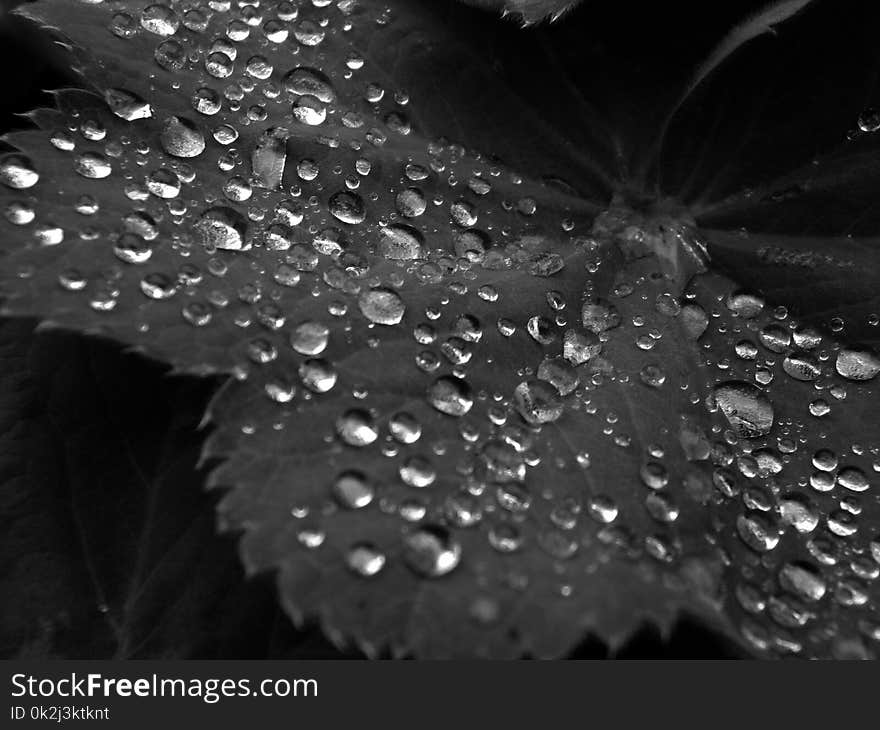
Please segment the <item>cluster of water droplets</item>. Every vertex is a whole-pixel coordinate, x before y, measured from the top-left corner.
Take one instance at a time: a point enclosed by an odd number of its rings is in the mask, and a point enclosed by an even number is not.
[[[245,441],[284,431],[294,452],[302,433],[316,431],[323,440],[319,496],[301,500],[291,473],[289,519],[301,549],[320,553],[331,539],[343,550],[328,555],[358,579],[379,581],[400,561],[419,579],[478,576],[468,611],[487,626],[503,618],[495,587],[524,592],[535,582],[568,599],[614,555],[623,554],[684,575],[694,554],[705,564],[738,565],[733,583],[743,634],[758,648],[799,652],[808,641],[834,641],[839,653],[871,653],[863,642],[880,640],[880,624],[864,609],[857,632],[829,638],[834,623],[821,623],[814,638],[805,639],[820,603],[863,610],[880,570],[880,541],[859,516],[876,513],[877,436],[839,445],[821,424],[855,399],[873,396],[880,359],[869,347],[843,346],[748,291],[689,278],[708,269],[706,249],[690,221],[616,205],[594,222],[564,198],[455,143],[420,138],[408,114],[409,94],[388,83],[356,42],[394,23],[393,13],[343,0],[305,3],[211,0],[187,5],[144,3],[139,13],[114,7],[106,13],[106,30],[116,42],[153,53],[146,88],[107,88],[102,100],[73,97],[70,109],[52,116],[46,152],[7,154],[0,163],[6,221],[39,251],[60,251],[44,268],[20,267],[23,283],[54,275],[52,308],[86,307],[114,327],[126,319],[142,341],[161,350],[164,332],[192,328],[192,353],[171,353],[190,369],[230,368],[263,399],[238,425]],[[332,531],[335,516],[371,510],[397,518],[393,535],[380,540]],[[515,557],[531,551],[543,555],[547,574],[531,572]],[[488,555],[505,567],[498,577],[480,573]],[[362,371],[347,362],[358,352],[372,353]]]

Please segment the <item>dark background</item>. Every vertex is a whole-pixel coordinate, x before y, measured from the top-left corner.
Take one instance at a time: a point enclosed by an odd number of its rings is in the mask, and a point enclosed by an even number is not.
[[[0,656],[30,658],[332,658],[361,656],[354,650],[338,650],[316,626],[297,630],[279,609],[270,576],[245,580],[236,553],[236,539],[215,535],[212,509],[217,497],[200,490],[209,464],[196,467],[203,435],[196,427],[217,381],[168,377],[164,367],[124,352],[115,344],[58,332],[33,333],[33,321],[0,321],[0,594]],[[783,68],[769,38],[756,41],[721,72],[673,131],[678,151],[665,174],[671,189],[702,184],[752,121],[750,100],[761,98],[766,110],[755,146],[746,151],[729,184],[767,168],[782,168],[837,141],[854,122],[858,111],[876,100],[877,57],[874,38],[880,25],[866,23],[868,3],[822,0],[796,20],[800,47]],[[526,31],[450,0],[433,0],[483,40],[485,52],[497,60],[500,71],[529,85],[561,77],[549,64],[546,48],[555,48],[553,63],[565,66],[566,84],[590,90],[590,98],[635,149],[650,142],[658,111],[678,94],[689,72],[734,22],[765,3],[742,0],[639,2],[589,0],[562,24]],[[75,84],[60,53],[28,24],[4,14],[0,19],[0,63],[5,71],[0,92],[0,131],[28,125],[18,114],[50,100],[42,90]],[[730,658],[742,656],[732,642],[684,618],[666,641],[648,626],[616,653],[619,657]],[[579,127],[577,99],[561,89],[547,89],[558,124]],[[599,640],[587,636],[572,658],[602,658],[610,652]],[[712,127],[711,141],[696,145],[697,133]],[[772,84],[756,89],[756,79],[772,78]],[[723,119],[716,118],[720,98],[725,98]]]

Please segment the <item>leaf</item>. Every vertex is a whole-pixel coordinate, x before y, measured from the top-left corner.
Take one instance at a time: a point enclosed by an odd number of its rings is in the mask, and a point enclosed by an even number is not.
[[[366,650],[434,656],[560,656],[591,629],[614,646],[646,618],[665,628],[684,610],[736,636],[756,652],[868,657],[875,652],[876,504],[870,470],[878,445],[870,426],[876,397],[877,354],[808,328],[713,268],[715,252],[751,250],[760,233],[738,238],[697,227],[722,209],[716,195],[693,207],[632,189],[619,130],[582,99],[576,116],[548,123],[542,104],[480,58],[479,32],[464,33],[455,15],[426,2],[342,2],[322,8],[283,3],[181,12],[145,3],[84,4],[42,0],[26,12],[65,34],[90,90],[57,92],[58,109],[33,112],[36,129],[8,136],[21,152],[0,162],[11,221],[4,238],[8,311],[112,337],[188,373],[234,373],[212,404],[206,458],[222,460],[209,484],[229,489],[218,506],[223,527],[241,532],[241,557],[249,574],[276,570],[281,603],[295,621],[318,617],[330,637],[351,637]],[[487,148],[505,163],[475,152]]]
[[[56,332],[34,333],[32,320],[6,320],[0,328],[0,358],[4,374],[0,423],[4,570],[0,582],[4,595],[13,596],[0,615],[0,650],[3,656],[34,659],[78,657],[101,658],[187,658],[288,656],[326,654],[333,649],[290,632],[268,585],[243,581],[233,539],[216,536],[212,516],[214,498],[193,488],[202,477],[196,468],[201,438],[195,427],[214,384],[210,380],[165,377],[165,368],[132,355],[123,355],[109,343]]]
[[[464,0],[465,2],[494,9],[501,9],[505,15],[513,13],[519,16],[524,24],[539,22],[546,19],[557,20],[572,9],[578,4],[578,0]]]
[[[658,139],[658,154],[662,153],[662,147],[669,125],[677,112],[703,81],[728,58],[746,43],[766,33],[774,33],[777,25],[784,22],[802,11],[810,4],[811,0],[776,0],[734,26],[697,69],[680,97],[670,109],[661,127]]]

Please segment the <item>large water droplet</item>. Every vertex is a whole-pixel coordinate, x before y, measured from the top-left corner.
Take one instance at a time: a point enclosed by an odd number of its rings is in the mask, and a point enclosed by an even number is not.
[[[355,225],[361,223],[365,220],[366,213],[363,201],[360,196],[355,193],[347,191],[342,191],[334,194],[330,197],[328,207],[329,211],[337,220],[350,225]]]
[[[818,601],[825,595],[827,588],[825,581],[819,572],[814,566],[804,563],[791,562],[780,568],[779,577],[780,586],[791,593],[804,600],[812,602]]]
[[[270,190],[275,190],[281,186],[286,163],[288,131],[285,127],[273,127],[264,131],[260,137],[251,155],[252,181],[256,186]]]
[[[753,438],[767,434],[771,430],[774,419],[774,413],[772,405],[761,390],[748,382],[732,381],[720,384],[715,388],[714,395],[716,402],[736,434],[743,438]]]
[[[409,534],[404,537],[404,557],[406,562],[415,572],[426,577],[436,578],[448,574],[458,566],[461,559],[461,546],[445,527],[429,525],[421,528]]]
[[[298,96],[311,96],[326,104],[333,102],[335,98],[335,92],[329,78],[317,69],[306,67],[297,67],[286,74],[282,80],[283,87],[288,93]]]
[[[381,238],[378,247],[379,254],[388,260],[409,260],[423,258],[423,237],[417,230],[409,226],[399,225],[391,225],[381,229],[380,234]]]
[[[736,523],[738,534],[745,544],[757,552],[767,552],[773,550],[779,542],[779,531],[775,524],[765,515],[756,512],[745,515],[740,515],[737,519]]]
[[[133,121],[152,117],[152,106],[140,97],[133,93],[122,89],[109,89],[105,91],[105,99],[112,112],[117,116],[127,121]]]
[[[620,316],[616,308],[612,305],[601,300],[584,302],[582,309],[582,322],[584,326],[593,333],[597,334],[616,327],[620,324]]]
[[[9,187],[15,189],[26,189],[31,187],[37,183],[39,179],[39,175],[33,167],[29,159],[21,155],[15,154],[6,154],[0,161],[0,182]]]
[[[205,245],[221,249],[239,251],[246,249],[245,234],[247,226],[245,219],[241,214],[231,208],[223,206],[216,206],[205,211],[199,221],[195,224],[195,228],[201,232]]]
[[[193,158],[198,156],[204,151],[206,144],[204,136],[193,122],[172,115],[166,122],[160,135],[160,142],[166,153],[175,157],[184,158]]]
[[[85,152],[77,158],[74,167],[75,171],[82,176],[91,179],[102,179],[108,177],[112,171],[112,167],[110,161],[102,154],[95,152]]]
[[[870,348],[864,347],[848,347],[840,350],[837,356],[835,366],[838,373],[845,378],[856,381],[865,381],[873,379],[880,373],[880,356]]]
[[[330,331],[328,327],[322,323],[314,321],[307,321],[301,323],[295,327],[290,337],[291,346],[297,352],[304,355],[317,355],[324,351],[328,343]]]
[[[462,416],[469,412],[473,405],[473,397],[469,386],[466,381],[449,376],[443,376],[434,381],[428,391],[428,400],[435,409],[445,414],[458,417]]]
[[[537,425],[556,421],[562,415],[563,405],[558,392],[553,386],[540,380],[531,380],[519,384],[514,391],[514,402],[519,413],[530,424]]]
[[[135,264],[139,264],[147,262],[150,258],[152,254],[152,249],[146,240],[139,235],[129,232],[125,232],[119,236],[114,245],[114,252],[117,257],[126,263]]]
[[[393,289],[380,287],[362,292],[358,299],[358,306],[365,317],[372,323],[390,326],[400,323],[405,312],[405,304],[398,294]]]
[[[360,447],[373,443],[378,438],[378,431],[373,418],[368,412],[362,409],[351,409],[340,416],[336,423],[336,429],[341,439],[350,445]]]
[[[324,360],[319,358],[315,358],[304,361],[300,366],[299,371],[300,377],[304,385],[310,390],[317,393],[325,393],[331,390],[337,382],[337,374],[335,369],[331,364]]]
[[[372,502],[375,495],[375,490],[371,482],[363,472],[353,470],[344,472],[337,477],[333,485],[333,494],[340,504],[349,509],[360,509],[366,507]]]
[[[371,543],[357,543],[349,549],[346,555],[346,563],[350,570],[359,575],[366,578],[372,577],[376,575],[384,568],[387,559],[384,553]]]

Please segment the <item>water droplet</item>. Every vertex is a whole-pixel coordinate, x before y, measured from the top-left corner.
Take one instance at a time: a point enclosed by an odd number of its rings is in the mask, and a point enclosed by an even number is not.
[[[367,578],[377,575],[386,565],[386,555],[371,543],[362,542],[354,545],[350,548],[346,554],[346,563],[350,570],[360,576]]]
[[[405,304],[398,294],[393,289],[380,287],[362,292],[358,299],[358,305],[363,315],[372,323],[390,326],[400,323],[405,312]]]
[[[107,103],[113,113],[118,117],[129,122],[152,117],[152,106],[140,97],[133,93],[122,89],[107,89],[104,94]]]
[[[157,197],[164,199],[173,199],[179,195],[181,188],[181,183],[178,177],[171,171],[165,168],[161,168],[151,173],[146,179],[146,186],[149,192]]]
[[[245,236],[247,225],[243,216],[231,208],[223,206],[211,207],[204,212],[194,227],[202,234],[205,245],[225,250],[242,251],[248,247],[245,243]]]
[[[407,188],[398,193],[396,197],[396,206],[399,214],[407,218],[414,218],[423,214],[428,206],[424,194],[418,188]]]
[[[427,394],[428,400],[434,408],[442,413],[452,416],[459,417],[468,413],[473,405],[473,397],[466,381],[449,376],[441,376],[430,387]]]
[[[751,513],[747,515],[740,515],[737,519],[736,523],[738,534],[745,544],[757,552],[767,552],[773,550],[779,542],[779,533],[778,529],[767,516],[760,513]]]
[[[176,12],[166,5],[161,3],[156,3],[148,6],[141,12],[140,21],[141,26],[146,30],[151,33],[162,36],[167,36],[172,35],[177,32],[180,24],[180,20]]]
[[[876,352],[866,347],[850,347],[842,349],[838,354],[835,365],[837,372],[846,379],[857,381],[865,381],[873,379],[880,371],[880,357]]]
[[[414,571],[423,576],[433,578],[444,576],[452,571],[459,565],[462,554],[461,545],[453,537],[447,528],[439,526],[427,525],[405,536],[403,540],[405,561]]]
[[[576,366],[584,363],[597,356],[601,351],[602,345],[597,336],[591,332],[578,332],[572,329],[567,329],[563,336],[563,356],[567,361]]]
[[[584,302],[582,309],[582,320],[583,326],[593,333],[597,335],[604,331],[618,327],[621,320],[616,308],[612,305],[601,300]]]
[[[390,260],[411,260],[423,257],[423,237],[417,230],[409,226],[399,225],[384,226],[380,231],[380,240],[378,246],[378,251],[381,256]]]
[[[531,380],[519,384],[514,391],[514,400],[518,413],[530,424],[536,425],[557,421],[562,414],[563,406],[559,394],[554,387],[540,380]]]
[[[337,220],[350,225],[354,225],[362,223],[366,219],[366,214],[363,201],[360,196],[355,193],[346,191],[334,193],[330,198],[329,203],[329,211]]]
[[[812,381],[818,378],[821,373],[821,369],[817,362],[807,355],[802,355],[798,354],[788,356],[783,359],[782,367],[785,372],[794,379],[802,381]]]
[[[0,160],[0,182],[9,187],[15,189],[26,189],[35,185],[39,179],[39,175],[33,167],[29,159],[21,155],[15,154],[6,154]]]
[[[298,324],[291,334],[290,339],[291,345],[294,350],[300,354],[313,356],[321,353],[325,350],[329,340],[330,331],[328,327],[320,322],[312,321],[308,321]]]
[[[718,405],[736,434],[743,438],[753,438],[767,434],[771,430],[774,419],[774,412],[770,402],[759,388],[749,383],[736,381],[719,384],[714,391],[714,396]]]
[[[680,315],[680,320],[684,328],[686,333],[691,339],[695,340],[699,339],[708,327],[708,316],[703,308],[695,304],[687,304],[682,307]]]
[[[152,254],[152,249],[148,243],[143,237],[134,233],[126,232],[120,235],[114,245],[114,252],[117,257],[126,263],[135,264],[141,264],[147,262],[150,258]]]
[[[102,154],[95,152],[85,152],[77,158],[74,168],[77,173],[86,178],[95,179],[102,179],[108,177],[112,171],[112,167],[110,161]]]
[[[737,316],[744,318],[754,318],[761,312],[764,307],[764,300],[756,294],[749,292],[740,290],[729,295],[726,302],[728,309]]]
[[[258,187],[270,190],[278,189],[282,183],[287,157],[287,140],[290,132],[284,127],[270,127],[263,132],[256,144],[251,155],[252,183]]]
[[[367,411],[360,409],[350,409],[338,418],[336,424],[336,430],[341,439],[350,445],[360,447],[373,443],[378,438],[378,431],[373,418]]]
[[[317,393],[325,393],[331,390],[335,386],[337,379],[337,374],[335,369],[331,364],[324,360],[319,358],[315,358],[304,361],[300,366],[299,371],[300,377],[304,385],[310,390]]]
[[[862,470],[856,467],[847,467],[839,471],[837,478],[837,483],[849,490],[855,492],[863,492],[867,490],[870,485],[866,476]]]
[[[192,158],[197,157],[204,151],[206,143],[204,136],[194,123],[189,120],[174,116],[170,116],[166,122],[160,135],[160,143],[167,154],[180,158]]]
[[[779,583],[783,589],[806,601],[815,602],[820,600],[825,595],[827,588],[824,580],[816,567],[806,563],[792,562],[784,565],[779,571]]]
[[[332,83],[328,77],[316,69],[300,66],[290,71],[283,77],[282,82],[283,87],[287,93],[297,96],[311,96],[326,104],[333,103],[336,95]]]
[[[359,471],[353,470],[344,472],[337,477],[333,485],[333,493],[338,502],[343,506],[349,509],[360,509],[366,507],[374,500],[375,490],[372,484],[365,474]]]
[[[408,486],[421,489],[428,487],[436,481],[436,471],[431,462],[427,458],[417,455],[409,458],[400,467],[398,471],[402,481]]]
[[[393,437],[402,444],[411,444],[416,442],[421,436],[421,426],[417,419],[409,413],[405,412],[398,412],[392,416],[389,422],[389,429]]]

